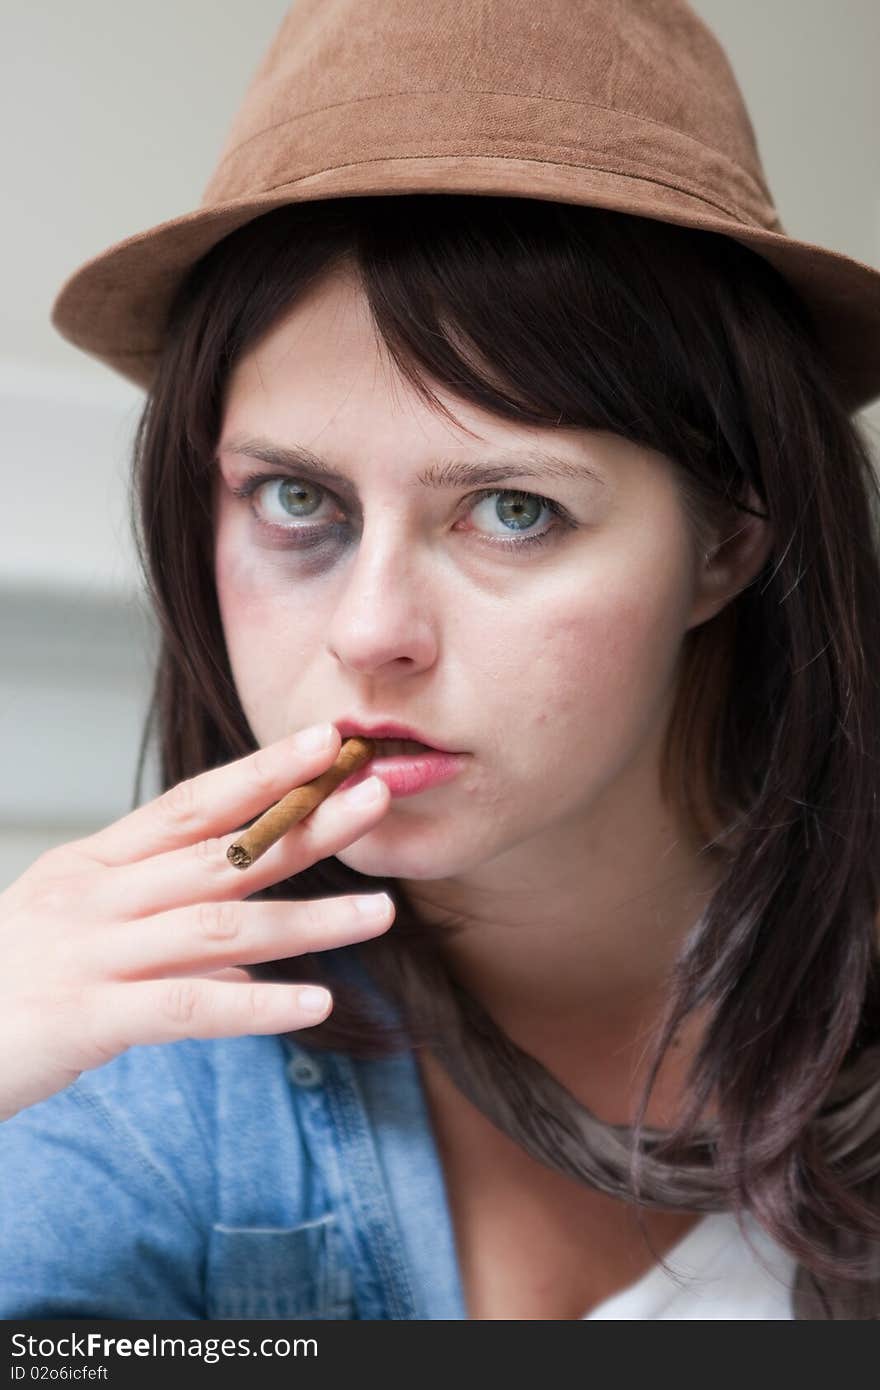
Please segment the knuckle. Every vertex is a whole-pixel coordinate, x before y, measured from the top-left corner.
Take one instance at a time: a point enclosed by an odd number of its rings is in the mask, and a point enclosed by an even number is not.
[[[251,983],[247,988],[245,1008],[247,1017],[255,1021],[261,1021],[272,1016],[273,1012],[273,1001],[271,993],[261,988],[258,983]]]
[[[229,867],[229,862],[226,857],[225,846],[226,842],[217,837],[211,837],[195,842],[192,846],[192,851],[204,869],[218,876],[224,876]]]
[[[49,875],[54,875],[70,867],[70,857],[66,851],[71,847],[64,845],[56,845],[46,849],[32,862],[31,869]]]
[[[270,750],[265,748],[260,748],[251,756],[249,768],[249,775],[252,791],[268,799],[274,799],[278,773],[277,759],[273,767],[273,759]]]
[[[331,913],[327,909],[326,900],[317,899],[313,900],[306,899],[297,903],[297,924],[307,942],[317,941],[325,934]]]
[[[186,832],[195,824],[197,817],[197,804],[196,779],[188,778],[170,787],[158,799],[158,809],[173,831]]]
[[[34,859],[20,876],[19,882],[28,887],[32,894],[39,894],[49,885],[56,884],[69,877],[74,867],[72,860],[65,852],[65,846],[55,846],[45,850]]]
[[[163,998],[163,1013],[175,1025],[186,1025],[192,1023],[198,1011],[200,995],[197,983],[189,979],[168,980]]]
[[[73,839],[54,847],[46,852],[50,858],[50,862],[59,868],[69,868],[73,865],[81,869],[84,865],[92,868],[98,861],[94,849],[97,843],[97,836],[86,836],[79,838]]]
[[[56,878],[38,878],[29,885],[28,896],[28,904],[31,910],[36,911],[41,917],[52,918],[65,917],[70,915],[73,904],[79,900],[70,883]]]
[[[129,1043],[125,1035],[125,1020],[117,1011],[106,1008],[100,991],[87,991],[81,988],[78,994],[69,993],[66,1002],[67,1013],[71,1024],[70,1037],[78,1039],[76,1051],[72,1059],[78,1067],[89,1068],[106,1063],[123,1052]],[[83,1032],[83,1020],[88,1024]]]
[[[198,932],[201,938],[208,943],[227,943],[236,939],[241,934],[241,909],[237,903],[225,901],[200,903],[196,908]]]

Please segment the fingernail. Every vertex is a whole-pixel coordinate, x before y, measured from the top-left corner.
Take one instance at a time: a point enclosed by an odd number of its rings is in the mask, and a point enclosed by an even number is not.
[[[312,726],[301,731],[295,736],[294,745],[299,751],[308,752],[316,752],[330,743],[332,736],[333,726],[328,722]]]
[[[356,896],[354,900],[355,907],[363,915],[370,918],[379,918],[387,915],[391,900],[388,893],[382,893]]]
[[[379,798],[383,784],[380,778],[374,776],[369,777],[346,792],[345,797],[349,804],[361,807],[371,804]]]
[[[330,996],[327,990],[313,987],[306,987],[299,990],[298,1000],[299,1006],[307,1013],[322,1014],[328,1009],[330,1002]]]

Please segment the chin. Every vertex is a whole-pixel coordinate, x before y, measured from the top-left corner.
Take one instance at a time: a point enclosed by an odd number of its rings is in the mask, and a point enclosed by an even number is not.
[[[467,872],[483,862],[484,856],[466,852],[464,845],[432,843],[430,835],[414,834],[410,844],[382,844],[380,834],[381,824],[357,841],[333,855],[336,859],[354,871],[379,878],[401,878],[415,880],[434,880],[454,877]]]

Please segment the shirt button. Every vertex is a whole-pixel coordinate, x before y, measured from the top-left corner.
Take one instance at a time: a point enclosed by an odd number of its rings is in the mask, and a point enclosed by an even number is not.
[[[290,1078],[295,1084],[305,1087],[313,1087],[319,1085],[323,1079],[323,1074],[321,1066],[306,1055],[299,1055],[288,1064],[287,1071]]]

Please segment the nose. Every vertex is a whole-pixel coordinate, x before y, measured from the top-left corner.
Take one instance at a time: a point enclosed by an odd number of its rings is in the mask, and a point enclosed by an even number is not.
[[[327,635],[328,649],[341,664],[362,675],[377,675],[389,667],[402,666],[413,672],[429,668],[437,658],[436,614],[432,612],[430,583],[416,543],[396,516],[388,512],[371,524],[366,523],[353,560],[342,581]]]

